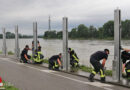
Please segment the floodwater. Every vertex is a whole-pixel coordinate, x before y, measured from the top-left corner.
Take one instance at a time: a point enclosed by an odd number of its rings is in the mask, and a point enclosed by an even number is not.
[[[106,68],[108,69],[112,69],[112,60],[114,60],[114,41],[104,40],[69,40],[68,45],[69,43],[69,47],[73,48],[77,54],[80,60],[80,64],[88,66],[92,65],[89,63],[90,55],[99,50],[105,50],[103,49],[108,48],[110,50],[110,54],[106,63]],[[51,40],[39,39],[40,43],[42,47],[42,51],[46,59],[47,58],[48,58],[52,56],[52,55],[56,55],[57,54],[62,53],[63,49],[61,48],[63,47],[62,42],[64,41],[60,40],[56,40],[58,39]],[[31,48],[32,39],[21,39],[19,40],[20,50],[22,50],[24,48],[27,43]],[[14,52],[15,42],[15,40],[13,39],[8,39],[6,40],[7,44],[7,50],[10,51]],[[125,40],[127,41],[122,41],[122,43],[123,47],[128,48],[130,49],[130,40]],[[0,51],[2,51],[2,39],[0,39]],[[29,55],[30,54],[33,52],[29,51]]]

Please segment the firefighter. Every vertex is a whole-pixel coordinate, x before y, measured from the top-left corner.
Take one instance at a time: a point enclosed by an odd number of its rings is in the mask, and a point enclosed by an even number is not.
[[[94,69],[90,75],[89,78],[89,79],[92,83],[94,81],[94,77],[99,71],[100,73],[101,82],[104,83],[105,81],[105,77],[104,68],[106,61],[108,57],[109,51],[108,49],[104,49],[104,51],[98,51],[91,55],[90,60],[90,62],[94,68]],[[100,61],[103,60],[101,65]]]
[[[128,62],[127,62],[125,66],[126,76],[129,82],[130,80],[130,61]]]
[[[34,41],[32,41],[32,50],[34,50]],[[37,42],[37,46],[39,47],[40,46],[40,42],[38,40]]]
[[[70,55],[70,65],[73,67],[78,67],[79,59],[77,56],[77,55],[73,49],[71,48],[67,49],[70,51],[68,51]]]
[[[61,58],[62,54],[60,53],[59,55],[55,55],[50,58],[49,61],[49,69],[55,70],[59,70],[59,67],[61,67]]]
[[[31,59],[31,57],[32,56],[28,55],[28,50],[31,50],[27,44],[24,49],[23,49],[21,54],[21,58],[20,62],[27,63],[28,63],[29,59]]]
[[[125,51],[122,51],[121,57],[123,65],[121,66],[123,66],[122,71],[123,76],[129,79],[127,80],[130,80],[130,52],[129,54],[130,50],[130,49],[128,49],[120,48]]]
[[[42,64],[43,63],[43,59],[44,57],[41,51],[41,47],[40,45],[36,51],[35,49],[35,54],[33,59],[36,64]]]

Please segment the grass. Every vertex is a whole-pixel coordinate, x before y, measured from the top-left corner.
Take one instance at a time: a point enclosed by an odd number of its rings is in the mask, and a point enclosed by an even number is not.
[[[0,54],[2,54],[2,51],[0,51]]]
[[[43,63],[45,63],[49,64],[48,60],[47,59],[43,59]]]
[[[16,88],[12,85],[11,84],[4,81],[3,80],[5,90],[18,90],[20,89]]]
[[[83,70],[81,71],[90,72],[91,73],[93,69],[92,67],[89,67],[82,65],[78,67],[80,68],[79,69]],[[105,75],[108,76],[112,76],[112,70],[105,70]]]
[[[79,66],[79,69],[86,72],[92,72],[93,68],[92,67],[88,67],[84,65],[80,65],[82,66]]]
[[[92,67],[88,67],[84,65],[80,65],[78,69],[76,67],[76,69],[72,68],[74,72],[75,71],[79,71],[77,70],[79,69],[85,72],[87,72],[91,73],[93,69]],[[105,70],[105,75],[108,76],[112,76],[112,70]],[[43,63],[45,63],[49,64],[48,60],[46,58],[45,60],[44,58]]]
[[[106,70],[105,73],[107,76],[112,76],[112,70]]]
[[[14,54],[11,50],[10,52],[9,50],[8,55],[14,55]]]

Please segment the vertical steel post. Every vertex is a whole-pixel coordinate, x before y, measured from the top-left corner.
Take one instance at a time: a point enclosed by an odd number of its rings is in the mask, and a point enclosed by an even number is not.
[[[63,70],[68,71],[70,70],[70,63],[68,51],[68,18],[67,17],[63,17]]]
[[[19,41],[18,29],[18,25],[16,25],[15,28],[15,56],[18,58],[20,58],[20,54]]]
[[[34,57],[35,51],[37,48],[37,22],[34,22],[33,25],[33,38],[34,44],[33,55]]]
[[[2,51],[3,55],[7,56],[5,55],[7,55],[7,51],[6,42],[6,35],[5,28],[3,28],[3,46]]]
[[[116,82],[120,82],[122,74],[122,68],[121,53],[120,49],[121,41],[121,11],[118,9],[117,8],[114,12],[114,53],[113,68],[113,80]]]

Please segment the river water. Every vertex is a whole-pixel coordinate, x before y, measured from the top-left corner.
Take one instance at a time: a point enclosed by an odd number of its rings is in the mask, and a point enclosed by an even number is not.
[[[112,61],[114,58],[114,41],[104,40],[69,40],[68,45],[69,43],[69,47],[73,48],[77,54],[80,60],[80,64],[88,66],[90,66],[89,59],[90,59],[90,55],[95,52],[99,50],[105,50],[103,49],[108,48],[110,50],[110,54],[106,63],[106,68],[108,69],[112,69]],[[39,39],[40,43],[42,47],[42,51],[46,59],[47,58],[48,58],[61,52],[62,52],[63,49],[62,48],[63,45],[62,44],[63,41],[61,40],[56,40],[58,39],[52,40]],[[21,39],[19,40],[20,50],[22,50],[25,46],[27,43],[31,48],[32,39]],[[7,50],[10,51],[14,52],[15,42],[15,40],[13,39],[7,39]],[[127,41],[122,41],[122,43],[123,47],[128,48],[130,48],[130,40],[125,40]],[[2,51],[2,39],[0,39],[0,51]],[[29,55],[30,54],[33,52],[29,51]]]

